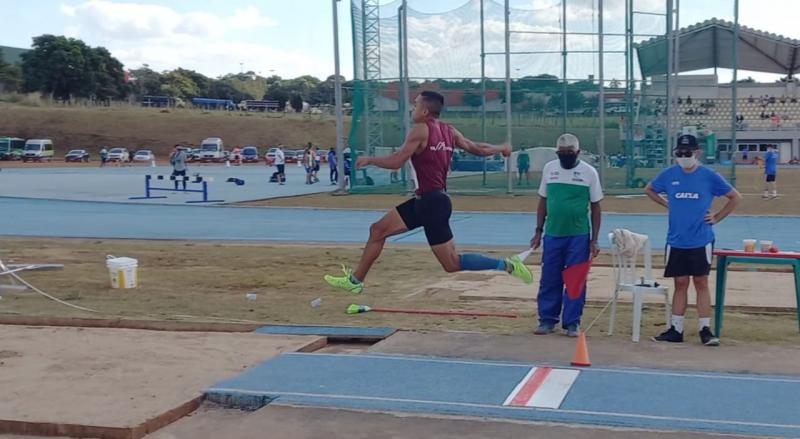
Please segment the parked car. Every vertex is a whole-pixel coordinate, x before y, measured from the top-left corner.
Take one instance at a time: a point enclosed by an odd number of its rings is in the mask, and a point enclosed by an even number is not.
[[[1,137],[0,140],[0,160],[20,160],[24,152],[25,140],[20,138]]]
[[[149,161],[155,160],[155,156],[151,150],[137,150],[134,156],[134,161],[138,161],[151,162]]]
[[[65,162],[89,162],[90,158],[90,155],[88,151],[83,149],[75,149],[70,151],[64,156]]]
[[[285,163],[289,164],[290,163],[294,163],[296,164],[299,159],[296,153],[297,152],[292,150],[288,150],[286,151],[285,152]]]
[[[24,162],[32,161],[53,160],[54,152],[53,142],[49,139],[28,139],[25,143],[22,159]]]
[[[229,157],[229,152],[224,149],[224,144],[222,139],[214,137],[205,139],[201,142],[201,148],[200,159],[205,162],[208,161],[224,161]]]
[[[199,149],[194,149],[186,147],[183,147],[185,148],[181,148],[186,152],[187,157],[187,161],[190,162],[199,161],[201,157],[201,150]]]
[[[108,161],[129,162],[130,156],[127,148],[121,147],[114,147],[109,150],[107,158]]]
[[[259,152],[257,146],[245,146],[240,153],[241,158],[243,163],[257,163],[259,160]]]

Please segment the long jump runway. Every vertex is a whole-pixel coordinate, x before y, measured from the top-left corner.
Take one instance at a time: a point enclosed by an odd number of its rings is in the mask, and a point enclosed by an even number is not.
[[[0,235],[52,237],[159,239],[258,240],[267,241],[361,243],[367,239],[370,224],[382,216],[384,211],[295,208],[254,208],[210,206],[162,205],[33,199],[0,197]],[[517,247],[524,248],[528,243],[535,225],[535,213],[453,213],[452,224],[456,242],[462,245]],[[718,248],[740,248],[743,238],[772,240],[783,250],[800,250],[800,236],[795,232],[799,217],[733,216],[715,227]],[[625,228],[650,235],[654,248],[664,248],[667,226],[667,215],[641,214],[604,214],[602,228],[603,236],[614,228]],[[392,238],[392,242],[426,243],[424,233],[418,230]],[[606,240],[600,240],[601,246],[607,246]]]
[[[250,369],[241,376],[218,383],[205,392],[208,399],[233,407],[254,409],[264,404],[292,405],[399,412],[426,413],[649,429],[696,431],[735,434],[800,437],[800,420],[796,414],[800,403],[800,377],[710,373],[644,369],[604,368],[576,368],[500,362],[367,354],[360,355],[286,353]]]

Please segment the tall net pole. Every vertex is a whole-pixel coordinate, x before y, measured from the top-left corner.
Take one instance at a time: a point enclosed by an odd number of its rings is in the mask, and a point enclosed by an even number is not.
[[[667,70],[665,86],[666,96],[665,95],[666,109],[666,144],[664,150],[664,165],[670,165],[670,155],[671,145],[674,143],[672,127],[674,116],[673,112],[675,108],[674,95],[672,88],[673,84],[673,75],[674,65],[672,61],[673,57],[673,46],[675,33],[673,24],[674,12],[674,7],[673,0],[666,0],[666,9],[667,13],[666,17],[667,29],[666,27],[667,39]]]
[[[733,33],[732,56],[733,77],[732,90],[731,141],[731,173],[730,177],[732,185],[736,186],[736,174],[735,157],[734,152],[738,150],[736,143],[737,135],[736,131],[737,103],[737,96],[738,92],[737,88],[738,76],[738,53],[739,29],[739,0],[734,0],[734,24]]]
[[[481,139],[483,142],[487,142],[486,127],[486,86],[485,63],[485,46],[484,23],[484,0],[480,0],[480,20],[481,64]],[[482,166],[483,170],[482,175],[482,185],[486,187],[486,157],[483,157],[482,162],[483,160]]]
[[[603,0],[598,0],[598,47],[599,87],[598,106],[599,124],[598,141],[597,145],[599,158],[599,176],[602,185],[605,181],[605,165],[606,161],[605,152],[605,102],[604,79],[604,38],[603,34],[604,30],[603,25]]]
[[[402,5],[401,23],[402,33],[401,47],[402,59],[402,68],[401,72],[402,84],[402,98],[404,102],[403,107],[404,108],[403,119],[404,138],[408,135],[411,126],[410,113],[408,108],[409,98],[409,72],[408,49],[408,24],[407,22],[408,8],[407,0],[403,0]],[[409,192],[415,191],[418,187],[418,180],[413,165],[409,159],[404,166],[406,177],[406,187]]]
[[[338,192],[345,192],[344,163],[343,154],[344,144],[343,146],[344,134],[343,114],[342,107],[342,88],[340,72],[339,40],[338,23],[338,0],[332,0],[334,44],[335,77],[334,84],[335,109],[336,121],[336,150],[337,164],[336,162],[338,181]]]
[[[567,14],[567,0],[561,0],[562,6],[562,15],[561,19],[562,25],[562,103],[561,126],[561,132],[566,134],[567,128],[567,110],[568,106],[567,97],[567,28],[566,24]]]
[[[626,72],[625,95],[625,100],[626,108],[624,122],[624,147],[626,158],[626,187],[633,187],[635,175],[635,151],[633,143],[633,109],[634,91],[633,86],[634,82],[633,61],[633,0],[626,0],[625,3],[626,20],[625,25],[625,43],[626,51],[625,68]]]
[[[506,100],[505,104],[506,110],[506,140],[513,150],[512,131],[512,113],[511,90],[511,77],[510,54],[510,13],[509,0],[504,0],[505,29],[505,94]],[[507,193],[512,193],[511,155],[506,160],[507,186]]]

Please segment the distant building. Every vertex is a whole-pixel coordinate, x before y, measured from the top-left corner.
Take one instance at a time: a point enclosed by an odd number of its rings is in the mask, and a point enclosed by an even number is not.
[[[24,53],[29,51],[30,49],[17,48],[13,47],[5,46],[0,46],[0,52],[2,52],[3,60],[10,64],[21,64],[22,61],[21,56]]]

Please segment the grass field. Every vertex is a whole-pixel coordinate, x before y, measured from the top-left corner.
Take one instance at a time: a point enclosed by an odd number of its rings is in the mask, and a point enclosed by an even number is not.
[[[391,246],[377,263],[368,280],[368,290],[358,297],[331,290],[321,279],[322,273],[338,272],[340,263],[354,264],[361,250],[357,246],[287,245],[171,241],[6,238],[3,242],[0,258],[7,262],[45,262],[66,264],[63,271],[28,273],[25,278],[41,289],[71,303],[101,311],[99,315],[77,311],[51,301],[31,292],[5,293],[0,304],[0,314],[13,315],[144,318],[158,320],[223,321],[250,321],[270,323],[349,325],[386,325],[405,329],[482,331],[507,334],[528,333],[535,327],[535,311],[531,303],[476,301],[460,301],[452,291],[435,291],[404,298],[411,292],[440,280],[445,275],[427,248],[415,246]],[[796,344],[798,336],[795,315],[764,315],[741,314],[730,311],[726,313],[726,340],[763,342],[777,344]],[[518,313],[521,319],[473,318],[370,313],[353,316],[345,314],[344,309],[353,302],[376,306],[414,308],[493,310]],[[107,254],[123,255],[138,258],[140,266],[140,287],[132,290],[110,290],[104,261]],[[655,307],[645,313],[643,335],[663,331],[662,309]],[[630,332],[630,310],[623,305],[615,337],[624,340]],[[584,322],[590,321],[600,309],[587,307]],[[245,293],[258,292],[258,299],[253,302],[245,300]],[[309,302],[319,297],[323,305],[314,309]],[[597,264],[608,263],[608,256],[601,256]],[[496,249],[488,253],[500,256],[505,253]],[[537,256],[532,256],[527,263],[537,264]],[[603,323],[592,333],[600,335]]]
[[[329,115],[313,115],[208,111],[189,109],[171,109],[145,108],[129,105],[119,105],[108,107],[58,106],[32,106],[0,102],[0,136],[53,139],[58,157],[69,149],[88,148],[94,155],[104,146],[123,146],[130,149],[149,148],[161,156],[177,143],[196,146],[205,137],[222,137],[228,147],[250,145],[267,146],[283,143],[293,148],[312,142],[326,148],[335,144],[335,119]],[[511,131],[515,146],[551,146],[562,131],[559,118],[536,116],[526,113],[516,113]],[[469,115],[452,113],[443,115],[445,119],[473,139],[481,139],[481,123],[476,113]],[[385,113],[383,120],[383,138],[385,146],[398,146],[403,142],[400,117]],[[596,138],[597,122],[595,118],[579,116],[568,119],[567,129],[583,139]],[[488,141],[501,142],[506,138],[505,118],[498,114],[487,117],[487,137]],[[610,155],[619,149],[618,135],[609,134],[606,149]],[[607,126],[608,133],[616,133],[618,129],[615,121],[610,121]],[[350,135],[350,116],[345,118],[345,134]],[[584,149],[595,150],[595,145],[585,140]],[[355,139],[363,139],[363,133],[355,133]]]
[[[123,146],[129,149],[149,148],[162,158],[177,143],[196,146],[206,137],[222,137],[228,150],[237,146],[256,145],[263,147],[281,142],[294,148],[310,142],[327,147],[335,144],[335,121],[329,116],[307,116],[299,114],[277,115],[261,113],[248,113],[178,109],[139,108],[134,106],[102,107],[31,107],[0,103],[0,136],[27,138],[49,138],[53,140],[58,158],[62,157],[66,150],[76,148],[88,148],[95,158],[102,146]],[[349,117],[345,129],[349,129]]]

